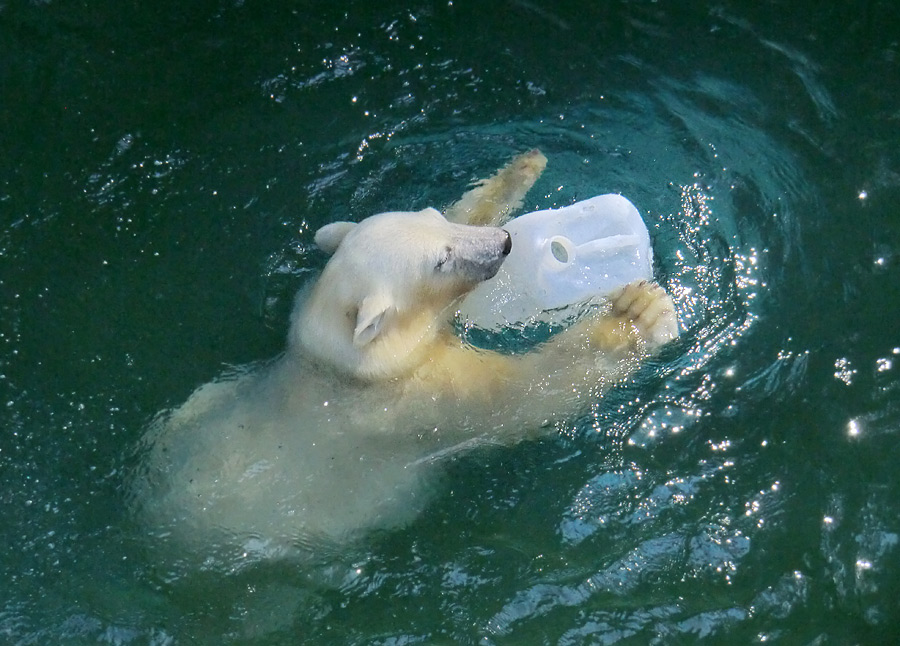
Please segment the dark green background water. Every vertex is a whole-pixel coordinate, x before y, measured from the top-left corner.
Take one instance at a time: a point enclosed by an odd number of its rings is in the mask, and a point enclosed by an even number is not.
[[[900,642],[900,378],[900,275],[900,23],[895,3],[471,2],[62,2],[0,2],[0,542],[0,644],[695,644],[884,644]],[[315,574],[296,563],[255,563],[242,568],[164,566],[129,516],[123,485],[147,421],[231,365],[263,359],[281,351],[292,296],[324,261],[312,248],[312,231],[329,220],[450,203],[473,181],[531,147],[541,147],[551,164],[526,205],[545,208],[606,192],[621,192],[637,204],[652,229],[660,279],[676,296],[686,331],[681,341],[582,420],[548,439],[457,458],[446,465],[441,494],[412,526],[371,538]]]

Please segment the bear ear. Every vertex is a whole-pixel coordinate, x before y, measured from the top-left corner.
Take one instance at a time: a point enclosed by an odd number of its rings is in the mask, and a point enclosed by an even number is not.
[[[359,306],[357,313],[357,319],[353,337],[354,344],[358,347],[365,346],[377,338],[385,330],[385,317],[393,305],[390,299],[383,295],[366,296]]]
[[[343,221],[339,221],[322,226],[316,233],[314,238],[316,245],[326,253],[330,255],[335,252],[345,237],[351,230],[357,226],[356,223]]]

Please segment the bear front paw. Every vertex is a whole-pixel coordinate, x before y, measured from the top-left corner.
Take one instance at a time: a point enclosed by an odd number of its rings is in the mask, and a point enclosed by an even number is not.
[[[659,285],[641,280],[627,285],[613,292],[609,297],[614,317],[627,320],[631,322],[651,349],[658,347],[678,336],[678,326],[674,304],[670,296]]]

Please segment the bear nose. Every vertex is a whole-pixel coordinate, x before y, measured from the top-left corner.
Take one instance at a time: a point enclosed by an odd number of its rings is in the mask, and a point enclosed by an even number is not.
[[[507,256],[511,251],[512,246],[512,242],[510,234],[505,230],[502,231],[505,233],[505,239],[502,250],[502,255]]]

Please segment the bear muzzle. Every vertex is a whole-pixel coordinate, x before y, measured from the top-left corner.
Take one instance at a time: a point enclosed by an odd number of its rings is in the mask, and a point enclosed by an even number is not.
[[[456,247],[455,270],[475,284],[491,279],[496,275],[504,261],[510,253],[512,248],[512,240],[510,234],[503,229],[483,228],[483,238],[462,244]]]
[[[503,246],[503,248],[501,252],[504,257],[509,255],[511,251],[512,247],[512,239],[510,234],[506,230],[502,230],[505,235],[505,240]]]

